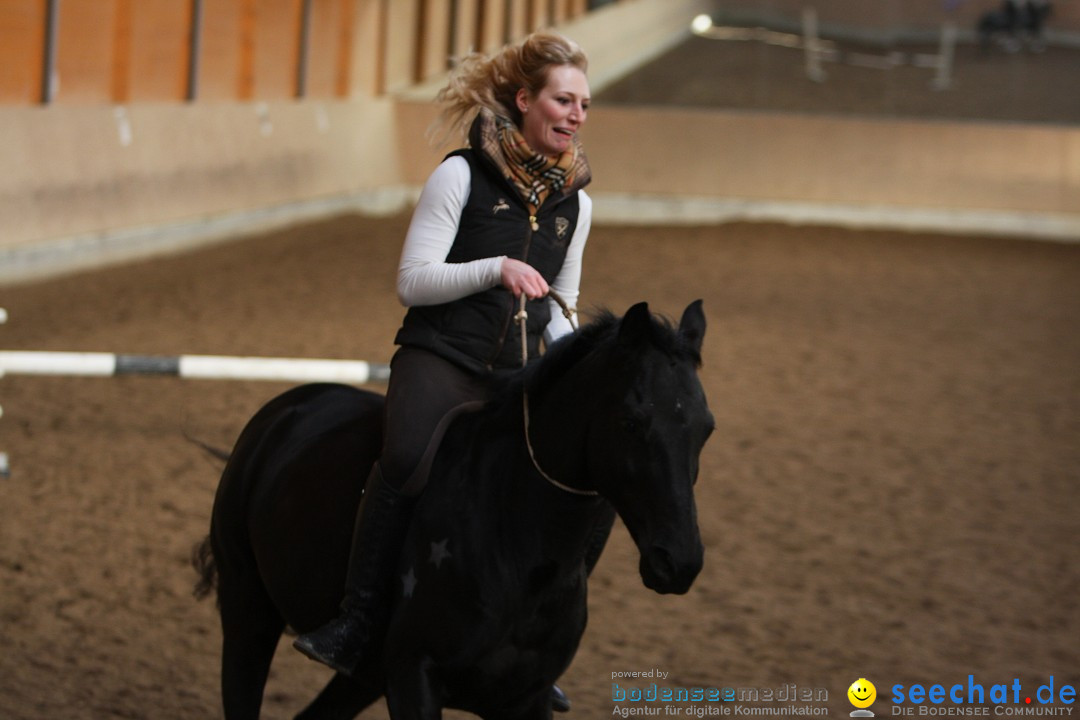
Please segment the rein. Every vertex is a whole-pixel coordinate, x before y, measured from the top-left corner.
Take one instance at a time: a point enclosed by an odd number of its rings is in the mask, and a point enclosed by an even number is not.
[[[523,382],[523,401],[524,433],[527,448],[534,467],[542,477],[555,487],[568,493],[581,496],[598,496],[599,492],[574,488],[557,481],[542,469],[536,457],[531,441],[529,429],[530,417],[528,402],[528,394]],[[523,292],[520,296],[520,310],[513,318],[519,323],[522,349],[522,367],[526,367],[528,356],[526,329],[526,323],[528,316],[526,309],[527,297]],[[564,299],[549,287],[548,296],[557,303],[575,331],[579,328],[575,318],[576,310],[568,306]]]

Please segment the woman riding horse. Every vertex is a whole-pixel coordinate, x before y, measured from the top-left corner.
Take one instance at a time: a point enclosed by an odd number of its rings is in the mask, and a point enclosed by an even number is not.
[[[437,99],[446,104],[441,121],[452,130],[467,130],[468,147],[451,153],[430,176],[421,195],[405,239],[397,279],[398,297],[408,309],[399,333],[386,400],[383,452],[370,474],[356,520],[345,595],[339,617],[319,629],[298,637],[294,644],[302,653],[348,675],[380,651],[389,605],[387,588],[410,520],[412,505],[427,481],[427,464],[454,409],[489,397],[491,381],[501,371],[522,366],[522,339],[518,324],[512,321],[519,295],[528,298],[525,345],[529,360],[538,357],[541,337],[548,343],[572,330],[568,319],[557,313],[548,297],[550,287],[571,306],[577,302],[583,251],[591,223],[591,201],[582,189],[590,181],[590,170],[577,134],[585,121],[590,100],[586,56],[573,41],[543,31],[490,57],[472,53],[459,64]]]

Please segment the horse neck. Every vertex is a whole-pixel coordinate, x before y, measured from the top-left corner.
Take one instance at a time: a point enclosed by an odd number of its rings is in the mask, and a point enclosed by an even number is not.
[[[591,476],[587,455],[588,424],[595,413],[599,412],[597,391],[600,379],[593,373],[579,366],[545,389],[542,398],[531,394],[528,399],[529,435],[537,474],[546,475],[557,484],[585,492],[596,492],[598,479]]]
[[[484,454],[472,476],[480,486],[475,489],[485,507],[480,511],[494,514],[519,531],[510,535],[522,539],[529,549],[550,558],[573,558],[581,555],[598,518],[603,514],[606,501],[599,497],[574,494],[557,487],[544,478],[531,460],[525,438],[524,414],[520,400],[505,403],[498,411],[477,418],[478,426],[472,430],[485,438],[485,447],[500,449]]]

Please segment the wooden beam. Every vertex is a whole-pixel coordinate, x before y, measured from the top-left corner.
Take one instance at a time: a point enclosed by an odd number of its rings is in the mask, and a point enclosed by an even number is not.
[[[54,99],[56,88],[58,31],[59,27],[60,0],[47,0],[44,21],[44,41],[42,63],[40,100],[42,104],[50,104]]]
[[[294,65],[295,71],[294,96],[301,99],[307,95],[307,85],[310,61],[310,56],[312,0],[298,0],[295,9],[297,13],[296,48]]]
[[[185,90],[184,97],[186,101],[191,102],[196,101],[198,94],[199,73],[202,51],[202,34],[203,0],[191,0],[188,41],[186,51],[185,76]]]

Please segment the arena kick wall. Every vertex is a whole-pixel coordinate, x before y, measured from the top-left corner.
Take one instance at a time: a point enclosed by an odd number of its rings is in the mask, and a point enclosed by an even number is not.
[[[185,101],[187,56],[176,45],[157,47],[140,39],[140,28],[183,27],[183,17],[153,18],[139,12],[185,4],[166,0],[62,0],[88,14],[107,10],[114,46],[94,46],[99,69],[65,70],[73,60],[59,58],[60,76],[53,101],[42,103],[43,77],[8,72],[0,82],[0,284],[192,246],[303,219],[344,211],[393,212],[407,208],[445,148],[431,148],[423,140],[447,58],[469,47],[494,48],[535,28],[554,25],[589,49],[594,91],[687,37],[692,17],[732,6],[708,0],[620,0],[589,11],[585,0],[549,2],[457,0],[313,0],[312,38],[321,38],[308,58],[307,91],[297,98],[294,73],[299,50],[289,32],[261,25],[268,18],[294,18],[302,0],[204,0],[203,12],[223,12],[249,42],[235,48],[219,36],[207,35],[197,99]],[[736,218],[987,232],[1070,240],[1080,237],[1080,127],[928,122],[790,116],[762,113],[604,107],[594,110],[584,134],[596,178],[591,189],[599,222],[718,222]],[[44,0],[2,0],[1,13],[16,5],[36,9],[18,21],[39,28]],[[0,54],[15,52],[2,41],[18,23],[5,13]],[[272,5],[278,12],[228,14]]]

